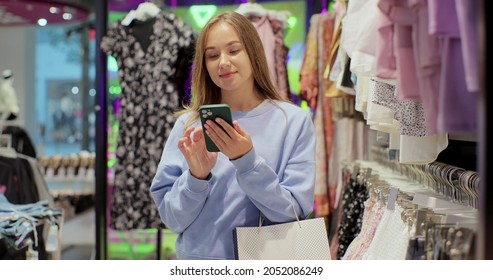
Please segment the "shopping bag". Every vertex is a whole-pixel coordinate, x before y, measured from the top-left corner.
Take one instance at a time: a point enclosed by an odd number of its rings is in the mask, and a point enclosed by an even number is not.
[[[324,218],[314,218],[285,223],[266,226],[250,227],[238,227],[233,231],[235,250],[235,258],[239,260],[329,260],[331,259],[327,233]]]

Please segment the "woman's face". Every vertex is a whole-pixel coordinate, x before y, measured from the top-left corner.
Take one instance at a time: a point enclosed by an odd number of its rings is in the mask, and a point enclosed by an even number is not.
[[[224,22],[219,22],[211,28],[207,38],[205,49],[205,64],[208,72],[213,82],[220,88],[222,93],[233,92],[239,91],[243,89],[251,89],[253,82],[252,68],[250,60],[246,51],[236,31],[228,24]]]

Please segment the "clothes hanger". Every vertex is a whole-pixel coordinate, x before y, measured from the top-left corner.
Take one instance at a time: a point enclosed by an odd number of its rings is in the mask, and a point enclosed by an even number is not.
[[[254,1],[248,1],[250,2],[240,4],[236,10],[234,11],[241,14],[245,16],[251,15],[261,17],[265,16],[267,14],[267,10],[259,4]]]
[[[235,12],[239,13],[247,17],[257,17],[261,18],[268,15],[270,19],[274,19],[281,22],[283,28],[287,28],[289,26],[288,21],[289,17],[292,15],[290,11],[283,11],[269,10],[265,9],[262,5],[258,4],[255,0],[251,0],[246,3],[240,4],[235,10]]]
[[[161,12],[161,8],[156,5],[155,3],[148,1],[139,4],[136,10],[131,10],[125,17],[121,22],[121,24],[127,26],[131,24],[133,20],[145,21],[151,18],[155,17]]]

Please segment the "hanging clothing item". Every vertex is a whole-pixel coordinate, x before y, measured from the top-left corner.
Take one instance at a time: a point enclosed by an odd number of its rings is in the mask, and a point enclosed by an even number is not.
[[[310,19],[310,28],[309,28],[306,40],[306,47],[300,71],[300,95],[303,100],[307,101],[311,108],[315,110],[317,104],[318,98],[317,100],[319,86],[318,71],[317,67],[318,65],[318,42],[317,38],[318,34],[319,22],[321,18],[321,14],[314,14]]]
[[[234,11],[245,16],[252,22],[258,33],[262,42],[272,82],[277,88],[282,97],[291,100],[292,98],[288,78],[287,62],[289,49],[284,43],[284,31],[288,26],[288,19],[291,14],[289,11],[266,10],[263,6],[256,3],[241,3]]]
[[[289,49],[284,43],[284,35],[283,24],[280,20],[271,19],[271,24],[272,28],[275,38],[274,59],[275,63],[276,79],[276,85],[280,94],[287,99],[291,99],[291,94],[289,84],[288,72],[287,67],[287,61],[288,57]]]
[[[114,191],[112,196],[110,226],[117,230],[127,230],[163,227],[156,208],[150,197],[149,188],[161,156],[162,150],[175,121],[173,113],[180,109],[185,95],[185,87],[193,56],[196,34],[189,25],[169,11],[164,10],[156,16],[146,21],[135,20],[127,27],[116,21],[109,29],[101,44],[101,48],[108,54],[116,58],[119,67],[118,74],[122,89],[119,112],[117,117],[119,125],[116,153]],[[148,41],[138,34],[137,30],[151,30]],[[152,25],[152,29],[146,29],[145,25]]]
[[[274,53],[276,45],[276,38],[271,24],[267,14],[256,21],[252,21],[252,23],[256,29],[259,35],[263,45],[268,66],[271,77],[273,84],[276,84],[277,79],[275,58]]]
[[[368,198],[369,194],[365,184],[352,179],[351,178],[345,189],[342,198],[342,214],[338,230],[338,237],[339,241],[337,259],[341,259],[344,255],[347,249],[351,243],[361,231],[363,221],[365,206],[365,202]]]

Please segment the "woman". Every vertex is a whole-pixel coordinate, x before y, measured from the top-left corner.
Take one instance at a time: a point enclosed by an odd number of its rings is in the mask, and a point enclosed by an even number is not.
[[[313,125],[308,113],[297,106],[283,100],[272,84],[262,44],[255,28],[244,16],[234,12],[224,12],[213,17],[203,29],[197,41],[192,80],[192,103],[180,115],[167,141],[150,190],[163,221],[167,227],[179,234],[176,244],[177,257],[181,259],[234,259],[233,228],[258,225],[260,216],[272,224],[296,220],[294,209],[300,218],[307,216],[313,209],[315,166],[315,138]],[[203,104],[227,103],[232,110],[233,126],[217,118],[218,125],[209,120],[205,127],[210,137],[219,148],[220,152],[208,152],[205,145],[204,134],[198,118],[198,108]]]

